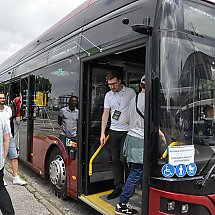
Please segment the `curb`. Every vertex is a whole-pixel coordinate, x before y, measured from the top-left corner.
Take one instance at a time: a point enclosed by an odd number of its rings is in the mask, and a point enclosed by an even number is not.
[[[35,187],[33,184],[35,183],[29,178],[21,171],[19,169],[19,176],[24,179],[27,183],[28,184],[24,186],[29,192],[33,194],[36,199],[43,205],[45,206],[48,211],[49,211],[51,215],[65,215],[60,209],[56,208],[56,206],[48,198],[43,196]],[[10,161],[5,163],[5,170],[9,172],[11,174],[13,174],[11,166],[9,163]]]

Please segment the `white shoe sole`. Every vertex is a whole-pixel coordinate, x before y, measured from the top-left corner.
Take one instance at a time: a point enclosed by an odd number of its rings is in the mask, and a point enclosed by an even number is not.
[[[115,213],[119,215],[125,215],[125,213],[119,212],[115,210],[114,211]],[[137,215],[139,213],[134,213],[136,214],[130,214],[132,215]],[[129,213],[127,213],[128,215],[129,215]]]
[[[19,183],[13,182],[13,185],[17,185],[22,186],[27,185],[27,183]]]

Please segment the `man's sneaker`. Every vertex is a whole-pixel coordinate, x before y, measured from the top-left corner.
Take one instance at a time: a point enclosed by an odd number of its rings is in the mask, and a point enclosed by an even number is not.
[[[107,194],[107,200],[110,200],[115,198],[121,194],[122,193],[122,189],[120,188],[115,188],[112,193],[111,192],[108,196]]]
[[[4,180],[4,186],[7,186],[7,184]]]
[[[21,185],[22,186],[27,184],[27,182],[19,178],[21,177],[17,176],[13,178],[13,184],[16,185]]]
[[[138,214],[138,211],[136,209],[132,208],[132,206],[128,203],[126,204],[122,203],[118,203],[115,208],[115,213],[119,215],[129,214],[130,215],[134,215]]]

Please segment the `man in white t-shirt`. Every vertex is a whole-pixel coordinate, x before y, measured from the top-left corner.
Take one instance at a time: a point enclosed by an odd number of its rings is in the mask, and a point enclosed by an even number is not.
[[[131,88],[126,87],[122,84],[120,72],[110,71],[106,78],[107,83],[111,90],[105,95],[104,104],[104,108],[102,117],[101,130],[100,143],[105,145],[105,132],[109,116],[110,113],[111,117],[111,124],[109,132],[110,137],[109,144],[111,152],[113,170],[114,180],[114,191],[107,196],[108,200],[115,198],[121,194],[124,181],[124,171],[127,178],[129,170],[125,159],[122,154],[122,149],[124,140],[128,131],[129,127],[126,123],[126,118],[128,114],[128,110],[129,104],[132,98],[136,95],[135,91]]]
[[[15,143],[14,139],[12,135],[10,123],[12,119],[12,111],[10,107],[6,105],[5,104],[5,96],[3,92],[0,92],[0,118],[1,116],[5,120],[7,124],[10,129],[10,141],[9,156],[11,160],[11,164],[13,172],[13,184],[20,185],[26,185],[27,183],[19,177],[18,172],[18,157],[19,155],[17,151],[17,147]],[[6,183],[5,184],[6,186]]]

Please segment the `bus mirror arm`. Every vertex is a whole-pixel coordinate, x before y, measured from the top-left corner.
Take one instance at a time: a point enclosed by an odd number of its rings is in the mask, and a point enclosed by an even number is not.
[[[141,34],[150,35],[150,36],[152,35],[153,27],[150,26],[150,21],[151,21],[150,17],[146,17],[143,19],[143,23],[141,24],[137,24],[131,25],[132,30],[136,32]],[[126,18],[123,18],[122,22],[124,25],[128,25],[130,21],[129,19],[125,17]]]
[[[153,27],[142,24],[135,24],[131,26],[133,31],[134,31],[141,34],[150,35],[151,36],[152,35]]]

